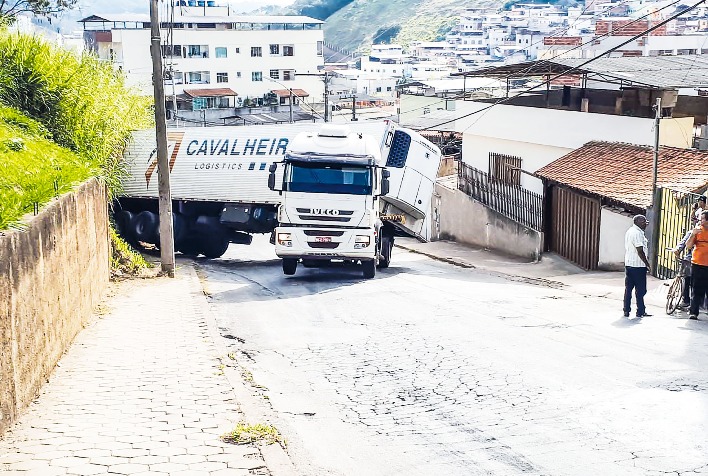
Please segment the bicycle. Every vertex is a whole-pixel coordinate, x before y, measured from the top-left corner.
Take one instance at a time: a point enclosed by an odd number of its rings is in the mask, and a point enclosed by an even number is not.
[[[681,263],[677,274],[670,286],[667,294],[667,298],[665,310],[668,315],[673,314],[682,302],[685,288],[687,284],[687,272],[690,268],[690,260],[681,257],[680,261]],[[666,250],[673,251],[670,247]]]

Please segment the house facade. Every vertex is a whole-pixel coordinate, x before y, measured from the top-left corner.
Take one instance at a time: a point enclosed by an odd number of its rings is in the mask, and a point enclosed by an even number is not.
[[[316,75],[324,65],[322,21],[303,16],[261,16],[227,15],[222,7],[205,6],[197,8],[179,8],[171,16],[161,15],[161,40],[165,81],[165,94],[172,99],[167,101],[167,109],[174,109],[175,102],[179,111],[220,110],[226,115],[235,113],[234,109],[240,107],[289,106],[290,94],[285,98],[274,93],[275,90],[299,89],[307,93],[305,97],[295,97],[293,101],[323,102],[324,83],[317,76],[296,76],[300,74]],[[150,20],[148,15],[134,14],[113,14],[109,15],[93,15],[82,19],[86,47],[104,60],[109,61],[126,74],[128,84],[137,87],[146,94],[152,94],[152,63],[150,51]]]

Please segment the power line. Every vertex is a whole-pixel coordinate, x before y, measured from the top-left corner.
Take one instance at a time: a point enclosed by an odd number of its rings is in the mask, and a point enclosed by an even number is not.
[[[627,27],[676,4],[683,0],[674,0],[673,2],[666,5],[657,10],[648,13],[618,27],[612,29],[602,35],[593,38],[570,49],[562,51],[550,58],[542,60],[550,62],[571,52],[598,40],[609,36],[614,33],[627,28]],[[418,110],[428,108],[448,100],[463,99],[466,97],[466,90],[462,94],[444,98],[440,100],[405,112],[408,113]],[[532,64],[527,68],[518,72],[517,75],[523,75],[529,72],[538,63],[533,61]],[[552,35],[538,41],[542,41],[546,38],[560,38],[563,36],[554,36]],[[599,15],[606,13],[610,8],[602,11]],[[612,6],[614,8],[624,2]],[[536,87],[543,86],[543,82]],[[607,51],[598,57],[608,53]],[[493,87],[493,83],[488,84]],[[483,86],[478,89],[480,89],[487,86]],[[511,99],[518,96],[516,96],[507,99]],[[520,93],[524,94],[525,92]]]
[[[496,102],[488,106],[481,109],[453,119],[431,126],[419,130],[430,130],[460,119],[474,115],[488,110],[497,105],[511,100],[521,96],[542,86],[549,84],[557,79],[583,67],[600,58],[613,52],[639,38],[648,34],[689,11],[694,9],[707,0],[699,0],[699,1],[676,14],[672,15],[666,19],[621,43],[617,46],[613,47],[597,56],[586,61],[576,66],[571,67],[565,71],[554,76],[513,96],[507,98],[503,98]],[[477,122],[476,121],[466,128],[468,129]]]

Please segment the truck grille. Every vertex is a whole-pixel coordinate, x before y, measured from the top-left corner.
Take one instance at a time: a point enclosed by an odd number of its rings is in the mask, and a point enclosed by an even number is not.
[[[308,236],[322,236],[339,237],[343,235],[344,231],[322,230],[304,230],[304,234]]]
[[[311,248],[324,249],[334,249],[338,247],[340,243],[336,242],[308,242],[308,244]]]

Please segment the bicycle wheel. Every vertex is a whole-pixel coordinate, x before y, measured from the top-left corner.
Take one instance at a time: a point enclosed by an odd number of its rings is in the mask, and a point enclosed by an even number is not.
[[[682,300],[685,283],[685,278],[682,276],[677,276],[674,280],[669,289],[667,293],[666,308],[666,313],[670,315],[673,314],[678,307]]]

